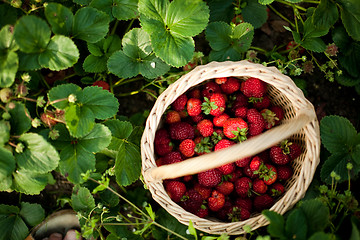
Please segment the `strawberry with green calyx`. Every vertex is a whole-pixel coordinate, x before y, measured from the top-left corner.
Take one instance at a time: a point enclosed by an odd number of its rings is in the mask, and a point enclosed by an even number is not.
[[[226,101],[224,95],[220,93],[213,93],[210,98],[204,97],[204,101],[201,106],[203,106],[201,108],[204,113],[204,114],[209,115],[209,114],[213,116],[219,116],[225,111],[226,105]]]
[[[275,119],[275,125],[278,125],[280,121],[284,118],[284,110],[279,106],[271,106],[270,109],[274,114],[275,112],[275,115],[277,119]]]
[[[211,137],[211,140],[213,143],[215,145],[225,137],[221,129],[214,129],[214,131]]]
[[[258,156],[256,156],[252,158],[250,162],[250,165],[249,166],[251,170],[255,172],[255,171],[259,171],[260,168],[263,164],[263,160]]]
[[[260,112],[262,116],[265,121],[265,129],[269,129],[276,125],[276,122],[280,120],[279,119],[274,112],[270,110],[265,108],[266,109],[261,110],[261,112]]]
[[[198,137],[194,139],[195,144],[196,142],[195,152],[197,155],[201,155],[206,153],[210,153],[212,150],[214,146],[212,142],[211,142],[209,137]]]
[[[261,111],[261,110],[269,107],[271,102],[269,97],[266,95],[262,96],[264,97],[258,98],[249,98],[249,102],[252,102],[254,107],[259,110]]]
[[[276,182],[270,186],[269,191],[268,191],[270,196],[275,197],[281,196],[285,191],[285,189],[284,185],[278,182]]]
[[[200,209],[194,214],[201,218],[205,218],[209,215],[209,211],[207,206],[204,204],[203,203],[200,207]]]
[[[213,190],[210,197],[209,196],[208,201],[207,199],[209,209],[214,212],[218,211],[224,206],[225,202],[225,195],[220,192],[216,190]]]
[[[292,145],[292,142],[287,141],[289,140],[285,140],[281,142],[280,145],[274,146],[270,148],[270,158],[272,162],[278,165],[283,165],[287,164],[292,160],[290,156],[290,150],[289,146]],[[296,156],[298,154],[297,152]]]
[[[201,207],[202,203],[203,205],[203,200],[201,195],[194,189],[189,189],[184,195],[181,200],[180,202],[180,206],[184,208],[185,210],[194,214],[196,214]]]
[[[179,145],[179,151],[186,157],[192,157],[195,153],[195,149],[196,145],[194,141],[191,139],[184,139]]]
[[[230,139],[240,142],[244,141],[247,139],[248,125],[243,119],[239,118],[230,118],[224,123],[223,128],[224,135]]]
[[[259,179],[263,179],[265,184],[270,185],[274,183],[277,179],[278,173],[277,175],[277,170],[273,165],[269,164],[265,163],[267,164],[262,164],[259,169],[260,170],[254,171],[254,173],[259,175]]]
[[[289,155],[291,160],[293,160],[300,156],[302,152],[302,151],[299,145],[294,142],[292,142],[289,146],[288,144],[289,151]]]
[[[196,98],[191,98],[187,101],[186,108],[189,116],[196,116],[202,113],[201,105],[202,103],[200,99]]]
[[[169,181],[165,183],[165,189],[170,198],[175,202],[180,202],[186,192],[186,187],[184,183],[180,181],[172,180]]]

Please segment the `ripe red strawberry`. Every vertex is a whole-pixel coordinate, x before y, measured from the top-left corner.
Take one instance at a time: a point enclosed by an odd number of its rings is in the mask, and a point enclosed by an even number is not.
[[[226,94],[231,94],[239,90],[240,88],[240,80],[236,78],[232,77],[229,77],[226,82],[220,85],[222,91]]]
[[[223,139],[221,140],[215,145],[214,150],[215,151],[216,151],[227,148],[228,147],[235,144],[236,143],[232,141],[227,139]]]
[[[269,129],[276,125],[276,121],[278,121],[278,118],[277,118],[275,113],[274,112],[270,110],[265,108],[266,109],[261,110],[261,112],[260,112],[262,116],[265,121],[265,129]]]
[[[232,193],[234,189],[234,183],[233,183],[229,181],[224,181],[222,182],[218,185],[216,186],[216,190],[225,195],[226,196]]]
[[[193,175],[187,175],[182,178],[183,182],[189,182],[193,180]]]
[[[165,184],[165,189],[171,199],[175,202],[180,202],[186,191],[186,187],[184,183],[179,181],[173,180],[171,180]]]
[[[239,107],[235,109],[234,112],[234,116],[238,118],[246,119],[247,115],[248,109],[247,107]]]
[[[256,211],[260,212],[265,209],[269,209],[274,203],[274,199],[269,195],[267,194],[263,194],[265,195],[259,195],[255,196],[254,200],[253,201],[253,206]]]
[[[247,117],[249,129],[249,134],[252,136],[258,135],[258,134],[262,133],[265,128],[265,122],[261,114],[254,108],[250,109],[248,109],[247,113]]]
[[[169,131],[171,139],[178,140],[183,140],[188,138],[193,139],[195,134],[194,128],[188,123],[186,122],[178,122],[171,124],[169,127]]]
[[[186,104],[188,99],[186,95],[187,94],[183,94],[179,96],[171,105],[171,106],[174,110],[179,112],[185,109]]]
[[[216,169],[212,169],[202,172],[198,173],[198,182],[202,185],[208,187],[214,187],[220,183],[222,179],[222,174],[220,170]]]
[[[220,210],[216,212],[216,217],[221,220],[226,221],[230,221],[232,220],[230,214],[231,216],[234,207],[232,202],[228,199],[226,199],[224,205]]]
[[[209,214],[209,212],[208,207],[203,204],[199,207],[201,208],[194,214],[201,218],[206,218]]]
[[[108,83],[104,81],[100,80],[96,81],[91,85],[93,86],[97,86],[103,88],[104,90],[108,90],[109,92],[110,87]]]
[[[247,130],[248,132],[248,126],[246,122],[243,119],[239,118],[230,118],[224,123],[223,127],[223,131],[225,136],[233,140],[239,141],[240,142],[246,140]]]
[[[271,102],[270,103],[270,98],[266,95],[265,95],[261,98],[255,98],[257,99],[256,101],[254,97],[252,101],[253,102],[253,106],[257,109],[261,111],[261,110],[269,107]]]
[[[257,171],[259,170],[261,165],[263,164],[263,160],[258,156],[256,156],[252,158],[250,162],[250,165],[249,166],[252,171]]]
[[[173,143],[172,143],[170,138],[168,138],[161,141],[164,142],[160,144],[155,142],[154,147],[155,153],[160,156],[164,156],[169,153],[173,150]]]
[[[264,96],[265,95],[267,86],[266,83],[261,80],[260,79],[251,77],[251,78],[248,79],[241,83],[241,90],[246,97],[251,97],[260,98]]]
[[[235,100],[233,102],[231,107],[233,110],[240,107],[247,107],[249,103],[248,104],[249,99],[243,94],[241,93],[237,93],[235,96]]]
[[[210,210],[215,212],[218,211],[224,206],[225,202],[225,195],[216,190],[213,190],[211,195],[208,199],[208,206]]]
[[[247,197],[243,198],[237,198],[235,201],[234,205],[242,209],[246,209],[251,212],[252,210],[252,206],[253,204],[251,198]]]
[[[221,171],[221,172],[223,175],[227,175],[232,173],[233,172],[234,172],[236,167],[234,163],[230,163],[223,165],[217,168]]]
[[[49,112],[45,112],[41,114],[40,118],[42,122],[46,125],[51,128],[52,127],[58,123],[53,119],[55,119],[54,114],[55,113]]]
[[[250,190],[252,185],[252,180],[250,178],[246,177],[241,177],[235,181],[235,190],[237,194],[241,197],[247,197],[251,194]]]
[[[259,178],[264,180],[265,184],[270,185],[274,183],[277,179],[277,170],[273,165],[266,163],[262,165],[256,173],[259,174]]]
[[[203,137],[210,137],[213,133],[214,132],[213,125],[212,121],[208,119],[202,119],[197,125],[197,129]]]
[[[224,113],[220,114],[222,115],[216,116],[213,118],[213,122],[214,126],[221,127],[223,127],[223,125],[228,118],[230,118],[230,116],[228,114]]]
[[[162,163],[163,165],[170,164],[171,164],[182,161],[183,160],[181,156],[180,152],[174,151],[175,152],[171,152],[167,154],[163,157]]]
[[[301,148],[300,147],[297,143],[293,142],[292,142],[288,145],[289,151],[289,156],[291,160],[293,160],[300,156],[302,152]]]
[[[285,181],[292,177],[293,173],[293,168],[292,170],[291,166],[287,165],[281,165],[277,167],[277,173],[279,182],[280,181]]]
[[[253,186],[252,184],[253,191],[259,194],[264,194],[267,190],[268,187],[262,179],[261,179],[258,178],[253,181]]]
[[[243,171],[244,175],[245,175],[250,178],[253,179],[257,178],[258,177],[258,173],[255,172],[251,170],[249,165],[248,165],[244,167],[243,166]]]
[[[191,98],[187,101],[186,108],[189,116],[196,116],[200,114],[201,114],[202,110],[201,109],[201,105],[202,103],[200,99],[196,98]]]
[[[167,144],[169,139],[170,139],[170,136],[168,130],[164,128],[161,128],[156,131],[155,136],[154,143],[157,144]]]
[[[195,151],[195,146],[196,146],[195,142],[191,139],[184,139],[179,145],[179,151],[186,157],[192,157],[194,155]]]
[[[273,183],[275,184],[270,185],[269,191],[269,195],[275,198],[276,197],[280,196],[281,195],[285,192],[285,188],[284,187],[281,183],[277,182]]]
[[[167,112],[165,117],[165,121],[167,124],[171,124],[176,122],[180,122],[181,120],[181,118],[179,112],[178,112],[174,110],[171,110]]]
[[[194,189],[199,193],[200,193],[203,199],[204,200],[208,199],[210,197],[212,190],[212,188],[208,187],[206,187],[202,185],[197,182],[194,185]]]
[[[226,101],[224,95],[220,93],[213,93],[209,99],[208,98],[204,98],[205,101],[202,104],[202,108],[201,108],[206,115],[218,116],[222,114],[225,110],[226,106]]]
[[[191,118],[194,123],[198,123],[202,120],[204,119],[204,115],[202,113],[195,116],[192,116]]]
[[[235,162],[236,166],[240,167],[244,167],[248,166],[251,160],[251,157],[245,157],[247,158],[240,159]]]
[[[279,106],[273,106],[271,107],[270,108],[270,109],[275,115],[276,116],[275,121],[275,125],[277,125],[284,117],[284,110]]]
[[[226,81],[229,79],[226,77],[218,77],[220,78],[215,78],[214,82],[215,80],[215,84],[216,83],[220,85],[226,83]]]
[[[196,98],[200,99],[201,97],[201,92],[199,88],[195,88],[190,90],[188,95],[189,95],[190,98]]]
[[[283,165],[288,164],[291,160],[289,155],[284,153],[283,149],[279,146],[274,146],[270,148],[270,158],[272,162],[279,165]]]
[[[185,194],[180,203],[180,207],[181,205],[185,210],[190,212],[194,214],[196,214],[201,207],[202,203],[203,205],[203,200],[201,195],[195,190],[193,189],[189,189]]]
[[[226,177],[225,179],[231,182],[235,182],[238,179],[243,176],[243,172],[241,168],[236,168],[235,171],[230,174],[225,176]]]
[[[203,98],[205,98],[205,97],[209,99],[210,99],[211,95],[214,93],[220,93],[221,91],[221,89],[219,85],[212,81],[207,82],[204,86],[201,92]]]

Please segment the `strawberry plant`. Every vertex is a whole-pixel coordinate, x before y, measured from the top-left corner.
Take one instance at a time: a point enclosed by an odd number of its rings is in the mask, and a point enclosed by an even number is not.
[[[286,239],[294,236],[303,239],[359,238],[358,195],[352,188],[358,183],[359,167],[359,119],[357,104],[360,91],[359,43],[360,5],[356,0],[185,0],[75,0],[71,1],[17,0],[3,0],[0,4],[0,224],[1,239],[22,240],[48,215],[61,208],[71,208],[78,214],[83,237],[102,239],[231,239],[226,235],[217,236],[196,231],[191,221],[188,226],[183,225],[152,200],[141,175],[140,140],[148,113],[156,98],[172,83],[197,66],[213,61],[228,61],[247,60],[278,68],[283,73],[290,76],[313,104],[319,119],[322,144],[321,162],[313,184],[303,200],[284,216],[267,210],[261,212],[270,219],[270,226],[254,230],[244,227],[247,233],[242,236],[251,239]],[[175,163],[196,156],[223,149],[257,135],[281,123],[285,110],[273,104],[265,92],[266,86],[256,78],[245,81],[230,77],[214,79],[176,99],[166,111],[163,124],[170,129],[160,129],[155,136],[154,145],[158,165]],[[205,218],[209,213],[224,221],[236,221],[249,218],[255,209],[258,213],[272,205],[286,190],[285,183],[293,174],[292,160],[298,157],[302,150],[293,140],[274,146],[265,153],[243,159],[200,174],[163,182],[169,196],[183,208]]]

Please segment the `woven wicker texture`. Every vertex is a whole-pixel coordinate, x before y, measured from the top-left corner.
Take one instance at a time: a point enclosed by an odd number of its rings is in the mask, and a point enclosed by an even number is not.
[[[200,218],[186,211],[170,199],[165,190],[161,180],[198,173],[245,157],[254,155],[268,148],[285,139],[290,139],[301,145],[303,153],[293,163],[294,175],[286,184],[286,191],[270,209],[282,214],[294,206],[304,195],[312,179],[319,161],[320,141],[319,126],[313,106],[304,96],[301,90],[296,86],[292,80],[273,67],[266,67],[260,64],[255,64],[247,61],[229,62],[213,62],[196,68],[183,76],[170,86],[160,95],[149,114],[141,141],[142,173],[153,198],[157,202],[180,222],[187,225],[191,219],[195,228],[208,233],[215,234],[226,233],[230,235],[236,235],[244,233],[243,226],[248,225],[254,230],[269,223],[262,214],[256,214],[244,221],[227,223],[214,219]],[[284,119],[280,125],[242,143],[234,145],[223,150],[188,159],[179,163],[157,167],[155,161],[156,157],[154,153],[154,139],[156,131],[162,123],[162,115],[170,104],[189,89],[206,81],[218,77],[237,77],[241,79],[256,77],[268,83],[268,95],[273,103],[282,107],[285,113]]]

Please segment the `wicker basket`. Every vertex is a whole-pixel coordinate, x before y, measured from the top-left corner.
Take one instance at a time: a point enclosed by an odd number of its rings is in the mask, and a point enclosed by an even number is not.
[[[147,120],[141,142],[142,172],[145,182],[155,200],[181,223],[188,225],[190,220],[196,229],[213,234],[219,234],[226,233],[230,235],[236,235],[244,233],[243,226],[247,225],[254,229],[267,225],[268,221],[263,215],[259,214],[252,215],[248,220],[228,223],[213,219],[205,219],[188,212],[172,201],[165,190],[161,180],[194,174],[226,164],[248,156],[252,156],[284,140],[289,138],[302,146],[303,154],[293,162],[294,174],[285,186],[286,190],[285,194],[280,197],[270,209],[282,214],[294,206],[304,195],[312,179],[319,161],[320,143],[319,125],[312,105],[304,96],[302,92],[289,77],[285,76],[273,67],[266,67],[260,64],[255,64],[247,61],[229,62],[213,62],[196,68],[180,78],[159,96]],[[219,77],[237,77],[241,79],[256,77],[268,83],[268,95],[273,103],[282,107],[285,113],[285,117],[280,125],[244,142],[225,149],[196,157],[178,163],[157,167],[155,162],[154,143],[155,132],[161,126],[162,116],[169,105],[182,94],[192,87],[205,81]]]

